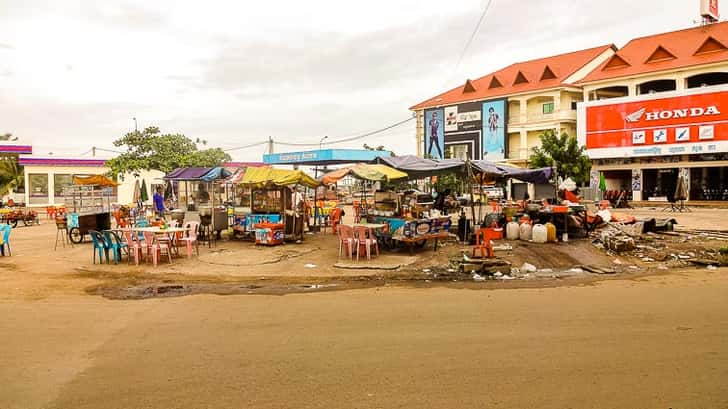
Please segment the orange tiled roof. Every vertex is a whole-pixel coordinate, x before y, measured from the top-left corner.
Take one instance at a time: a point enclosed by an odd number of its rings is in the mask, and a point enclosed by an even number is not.
[[[571,75],[583,67],[595,58],[610,48],[617,50],[612,44],[534,60],[516,63],[500,70],[475,80],[469,80],[463,85],[415,105],[409,109],[416,110],[430,107],[448,105],[469,101],[478,100],[569,85],[563,82]]]
[[[676,69],[724,61],[728,61],[728,22],[724,22],[633,39],[629,42],[613,56],[576,83],[580,84],[603,80]]]

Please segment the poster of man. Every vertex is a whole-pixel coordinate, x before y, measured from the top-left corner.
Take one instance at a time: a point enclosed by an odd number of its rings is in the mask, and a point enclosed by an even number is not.
[[[505,159],[505,137],[506,133],[505,126],[505,100],[492,101],[484,102],[482,107],[483,129],[483,159],[492,161]]]
[[[444,114],[444,109],[438,109],[434,110],[429,110],[425,112],[425,135],[424,139],[425,143],[425,154],[432,158],[437,159],[444,158],[443,152],[444,136],[444,128],[443,124]]]

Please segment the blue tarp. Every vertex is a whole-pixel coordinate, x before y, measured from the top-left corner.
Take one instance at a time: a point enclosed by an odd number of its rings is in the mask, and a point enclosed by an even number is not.
[[[228,178],[232,173],[221,167],[187,167],[176,169],[165,175],[164,179],[169,180],[175,180],[200,181],[211,182],[219,179]]]

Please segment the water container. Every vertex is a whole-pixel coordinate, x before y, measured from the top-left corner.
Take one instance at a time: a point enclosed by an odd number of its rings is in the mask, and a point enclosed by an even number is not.
[[[547,230],[547,241],[550,242],[556,242],[557,240],[557,234],[555,225],[553,223],[547,222],[545,226]]]
[[[526,223],[522,223],[519,228],[519,236],[520,240],[522,240],[526,241],[531,240],[532,232],[532,228],[530,224]]]
[[[509,222],[506,226],[506,236],[508,240],[518,240],[519,238],[519,226],[517,222]]]
[[[533,226],[532,233],[533,241],[536,243],[546,243],[547,241],[547,227],[541,224],[536,224]]]

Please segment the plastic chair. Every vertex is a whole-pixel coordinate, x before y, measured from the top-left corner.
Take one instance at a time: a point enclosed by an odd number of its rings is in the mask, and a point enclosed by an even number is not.
[[[151,253],[153,264],[156,267],[158,263],[158,259],[164,254],[166,253],[168,257],[170,263],[172,263],[171,252],[170,247],[168,243],[160,242],[156,237],[154,233],[150,232],[144,232],[145,240],[147,243],[147,248]]]
[[[338,230],[339,244],[339,252],[338,254],[340,258],[343,250],[345,246],[346,248],[349,259],[353,259],[353,255],[354,247],[358,244],[354,236],[354,232],[352,227],[345,225],[340,225]]]
[[[341,221],[342,213],[343,213],[343,209],[339,208],[335,208],[331,210],[329,217],[330,224],[332,228],[332,234],[336,234],[337,233],[337,229]]]
[[[480,228],[475,231],[476,239],[476,243],[472,250],[473,257],[476,257],[476,253],[480,252],[480,257],[487,258],[494,258],[494,252],[491,240],[497,240],[502,238],[503,228]]]
[[[362,246],[366,249],[367,260],[371,260],[371,247],[374,246],[376,251],[376,255],[379,256],[379,251],[378,242],[373,233],[372,229],[368,227],[360,226],[354,228],[354,237],[356,241],[357,247],[357,262],[359,258]]]
[[[108,249],[113,252],[114,260],[115,264],[118,264],[122,256],[122,253],[126,253],[128,260],[129,258],[129,252],[128,245],[122,241],[118,234],[110,230],[104,230],[103,235],[107,245]]]
[[[0,225],[0,238],[3,240],[0,244],[0,254],[5,256],[5,250],[7,247],[8,256],[11,256],[10,235],[12,228],[9,224]]]
[[[199,223],[197,222],[186,222],[185,227],[188,231],[188,236],[179,239],[181,243],[185,243],[187,252],[187,258],[191,257],[192,253],[192,246],[194,243],[198,257],[199,255],[199,243],[197,239],[197,234]]]
[[[53,206],[50,206],[46,207],[46,212],[48,220],[55,218],[56,212],[56,208]]]
[[[109,258],[108,251],[109,249],[102,234],[97,231],[93,230],[89,230],[88,232],[91,237],[93,245],[93,263],[96,264],[96,255],[98,254],[99,259],[99,263],[102,264],[104,260],[104,255],[108,263]]]
[[[134,236],[131,230],[124,230],[123,233],[127,243],[128,249],[130,255],[133,250],[134,254],[135,265],[139,265],[140,258],[144,257],[146,245],[142,244],[143,242],[137,239],[134,239]],[[128,259],[129,263],[131,262],[131,258],[129,255]]]

